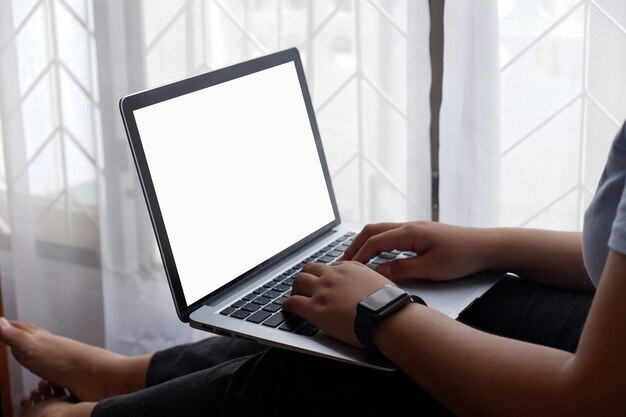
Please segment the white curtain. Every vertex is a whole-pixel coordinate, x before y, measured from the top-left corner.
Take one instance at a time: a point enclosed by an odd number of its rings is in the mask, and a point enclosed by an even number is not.
[[[493,0],[454,1],[445,1],[444,19],[444,50],[442,99],[440,118],[440,150],[439,157],[440,171],[439,176],[440,222],[477,226],[493,226],[499,223],[500,183],[500,168],[499,147],[500,133],[499,102],[497,2]]]
[[[626,3],[621,0],[557,1],[515,1],[499,2],[501,106],[502,124],[502,192],[501,221],[506,225],[555,228],[566,230],[581,230],[584,212],[596,188],[611,142],[626,117],[626,71]]]
[[[185,0],[176,1],[9,0],[0,2],[0,122],[2,142],[0,164],[0,274],[6,316],[43,325],[54,332],[128,354],[143,353],[206,336],[177,321],[118,110],[118,100],[127,94],[291,46],[300,48],[343,220],[350,222],[430,218],[429,114],[428,1],[415,1],[259,1]],[[15,403],[37,380],[11,362],[11,380]]]
[[[441,217],[442,221],[479,226],[495,225],[533,227],[567,230],[581,230],[583,214],[594,192],[612,140],[626,117],[626,73],[623,69],[626,62],[626,3],[621,0],[521,0],[483,1],[447,0],[445,6],[444,87],[441,122]]]

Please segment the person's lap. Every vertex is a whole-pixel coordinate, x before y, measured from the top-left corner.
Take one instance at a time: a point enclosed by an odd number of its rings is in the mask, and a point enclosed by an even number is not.
[[[415,411],[421,410],[426,415],[450,415],[437,402],[401,372],[379,371],[274,348],[269,348],[243,340],[220,337],[212,337],[194,344],[178,346],[155,354],[149,368],[146,389],[136,393],[112,398],[100,402],[94,411],[93,416],[104,415],[240,415],[246,412],[255,412],[267,415],[310,415],[331,414],[348,411],[352,414],[387,414],[406,409],[407,404]],[[574,352],[591,300],[591,295],[555,289],[516,279],[505,279],[462,314],[459,321],[488,332]]]
[[[500,282],[478,300],[460,316],[459,320],[471,326],[493,334],[573,352],[575,351],[592,299],[592,294],[549,287],[518,278],[506,278]]]

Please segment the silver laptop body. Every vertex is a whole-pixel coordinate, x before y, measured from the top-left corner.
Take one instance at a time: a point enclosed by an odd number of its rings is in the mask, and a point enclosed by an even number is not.
[[[360,229],[360,225],[342,223],[340,217],[299,53],[293,48],[124,97],[120,101],[120,109],[179,319],[194,328],[379,369],[395,369],[386,360],[345,344],[319,331],[300,319],[281,314],[280,303],[289,293],[291,280],[303,263],[314,261],[332,263]],[[454,319],[499,280],[503,274],[486,273],[439,284],[415,279],[397,283],[421,297],[430,306]],[[398,251],[373,259],[373,265],[397,257],[415,255]]]

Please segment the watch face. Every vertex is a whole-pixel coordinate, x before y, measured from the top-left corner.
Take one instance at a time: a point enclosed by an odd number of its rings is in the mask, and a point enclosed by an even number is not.
[[[392,285],[386,285],[361,301],[360,304],[375,313],[379,312],[385,309],[388,305],[392,304],[397,300],[407,296],[407,294],[404,290]]]

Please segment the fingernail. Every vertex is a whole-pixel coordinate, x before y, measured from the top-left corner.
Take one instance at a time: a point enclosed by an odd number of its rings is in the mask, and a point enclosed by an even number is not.
[[[9,321],[5,318],[4,317],[0,317],[0,327],[4,329],[11,327],[11,325]]]

